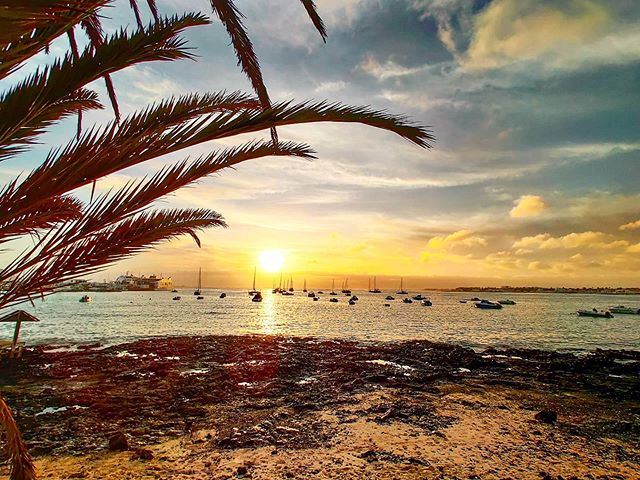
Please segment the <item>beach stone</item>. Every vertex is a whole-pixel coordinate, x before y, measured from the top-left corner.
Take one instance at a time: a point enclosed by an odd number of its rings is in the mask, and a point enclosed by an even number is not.
[[[150,460],[154,459],[154,455],[152,451],[148,449],[142,448],[137,448],[136,450],[135,448],[133,455],[131,456],[131,460]]]
[[[556,412],[552,410],[543,410],[539,412],[533,417],[538,421],[544,423],[551,424],[556,422],[557,420],[557,412]]]
[[[129,449],[129,445],[127,437],[125,433],[118,431],[109,438],[108,448],[112,451],[125,451]]]
[[[246,466],[242,465],[237,468],[237,475],[245,476],[248,472],[248,470]]]

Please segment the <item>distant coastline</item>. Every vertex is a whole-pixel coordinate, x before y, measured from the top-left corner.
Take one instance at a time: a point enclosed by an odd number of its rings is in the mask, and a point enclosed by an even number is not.
[[[640,288],[632,287],[633,288],[611,287],[582,287],[578,288],[556,287],[541,287],[531,286],[521,287],[503,286],[501,287],[458,287],[451,289],[434,289],[438,291],[453,292],[479,292],[502,293],[550,293],[573,294],[596,294],[619,295],[640,295]]]

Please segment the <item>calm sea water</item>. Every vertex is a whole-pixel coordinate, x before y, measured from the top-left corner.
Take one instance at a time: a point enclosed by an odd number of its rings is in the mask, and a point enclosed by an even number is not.
[[[23,324],[21,339],[29,343],[69,343],[98,341],[106,344],[119,343],[141,338],[171,335],[244,334],[249,333],[355,339],[367,341],[417,339],[450,342],[478,348],[490,346],[511,346],[569,351],[599,348],[626,349],[640,349],[640,315],[616,315],[612,320],[577,317],[576,310],[580,308],[602,308],[619,304],[640,307],[640,296],[573,295],[551,294],[491,294],[424,292],[435,304],[431,307],[422,307],[419,302],[404,305],[397,294],[389,307],[383,307],[385,294],[372,294],[354,291],[360,299],[356,306],[348,306],[348,297],[339,294],[339,303],[330,303],[327,293],[316,303],[300,291],[293,296],[274,295],[265,291],[263,303],[252,303],[246,291],[228,291],[225,299],[218,298],[220,290],[205,290],[205,300],[196,300],[191,291],[181,290],[182,301],[172,301],[173,292],[136,292],[92,293],[93,303],[79,303],[80,293],[58,293],[37,304],[35,309],[25,304],[22,308],[32,311],[41,319],[40,323]],[[499,310],[482,310],[475,308],[472,302],[464,304],[459,300],[474,296],[496,300],[509,297],[518,303]],[[0,338],[10,338],[13,325],[0,325]]]

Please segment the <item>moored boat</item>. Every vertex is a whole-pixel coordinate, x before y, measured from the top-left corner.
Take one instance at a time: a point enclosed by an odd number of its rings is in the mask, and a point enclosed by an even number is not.
[[[262,302],[263,298],[261,292],[260,293],[259,291],[255,293],[251,300],[253,302]]]
[[[640,315],[640,308],[632,307],[628,307],[620,305],[618,306],[610,307],[608,310],[609,312],[619,314],[629,314]]]
[[[488,300],[484,299],[474,303],[477,308],[484,309],[499,309],[503,308],[501,304],[496,302],[492,302]]]
[[[413,300],[421,301],[422,300],[426,298],[427,297],[423,297],[421,294],[417,294],[417,295],[413,297]]]
[[[330,302],[335,303],[339,302],[338,301],[338,299],[334,297],[335,298],[330,298]]]
[[[608,311],[599,311],[595,308],[591,310],[578,310],[577,312],[578,316],[586,317],[599,318],[614,318],[614,316]]]
[[[193,295],[200,296],[201,294],[201,277],[202,279],[201,272],[201,266],[199,269],[198,284],[197,288],[193,293]]]
[[[403,277],[401,277],[400,282],[400,287],[398,292],[395,292],[399,295],[407,295],[408,293],[408,292],[404,290],[403,285]]]
[[[394,297],[390,295],[389,295],[385,297],[385,300],[392,301],[390,300],[394,300]]]
[[[84,303],[91,303],[92,301],[92,297],[88,295],[83,295],[79,300],[79,302]]]
[[[260,293],[256,288],[256,272],[257,270],[255,266],[254,267],[254,271],[253,278],[252,289],[247,293],[251,296],[254,296],[259,293]]]
[[[421,299],[421,305],[424,306],[432,306],[432,304],[431,300],[427,299],[423,299],[422,301]]]
[[[224,298],[228,295],[227,294],[223,292],[223,293],[220,294],[219,298]]]
[[[403,299],[403,303],[408,304],[413,303],[413,300],[407,297]]]
[[[172,300],[177,301],[181,300],[181,297],[179,296],[174,296],[172,299]]]
[[[498,303],[502,305],[514,305],[517,303],[514,301],[509,299],[505,299],[503,300],[499,300]]]

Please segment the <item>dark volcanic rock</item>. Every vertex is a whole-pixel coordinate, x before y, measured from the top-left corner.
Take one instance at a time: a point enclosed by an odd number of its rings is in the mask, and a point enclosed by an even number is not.
[[[128,439],[125,433],[118,431],[112,435],[109,439],[108,446],[109,450],[114,451],[125,451],[129,449],[129,444]]]
[[[543,410],[535,414],[534,418],[538,421],[543,423],[552,424],[556,422],[557,420],[557,412],[550,410]]]

